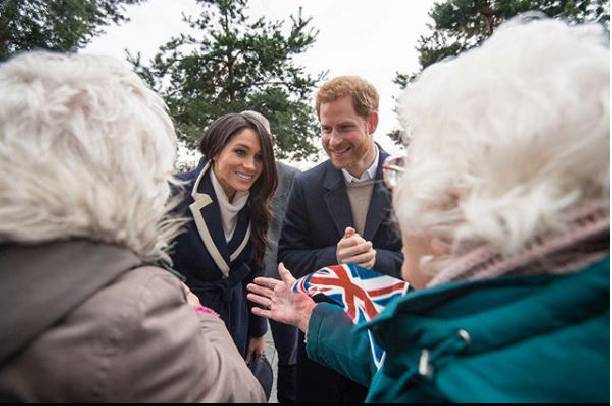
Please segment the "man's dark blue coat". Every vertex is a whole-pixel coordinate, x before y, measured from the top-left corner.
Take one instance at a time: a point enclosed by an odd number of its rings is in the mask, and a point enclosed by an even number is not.
[[[351,209],[342,172],[327,161],[299,175],[295,178],[286,211],[279,243],[278,259],[297,277],[313,272],[325,266],[336,264],[336,247],[347,226],[354,226]],[[367,215],[363,238],[372,242],[376,252],[376,261],[374,269],[392,276],[399,277],[403,258],[401,251],[401,239],[390,219],[391,211],[390,192],[383,186],[382,169],[382,162],[389,155],[379,148],[379,159],[372,196]],[[304,335],[300,332],[298,341],[297,384],[297,402],[315,402],[358,403],[364,401],[368,389],[309,359],[302,341]]]
[[[313,272],[325,266],[336,264],[336,248],[338,241],[343,237],[346,226],[354,226],[351,209],[342,172],[328,160],[298,175],[295,180],[286,210],[279,243],[278,260],[297,277]],[[372,242],[376,253],[375,270],[400,278],[402,260],[400,236],[390,218],[391,212],[391,197],[382,180],[382,162],[389,155],[379,147],[379,160],[372,197],[369,206],[363,238]]]

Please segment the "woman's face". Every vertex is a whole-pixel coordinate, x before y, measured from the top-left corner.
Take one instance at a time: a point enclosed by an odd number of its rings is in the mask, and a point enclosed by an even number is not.
[[[259,178],[263,171],[263,158],[260,141],[256,132],[249,128],[247,128],[234,135],[221,151],[214,158],[214,162],[213,169],[218,180],[230,201],[233,199],[236,191],[244,192],[248,191]]]

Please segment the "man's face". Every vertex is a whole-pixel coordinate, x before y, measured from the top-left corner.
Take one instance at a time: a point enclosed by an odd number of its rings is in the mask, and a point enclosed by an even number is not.
[[[336,100],[320,104],[320,113],[321,135],[323,146],[328,154],[333,165],[337,168],[344,168],[353,176],[359,178],[364,171],[371,165],[375,156],[375,151],[373,139],[373,133],[377,123],[378,117],[376,112],[370,113],[369,120],[359,116],[354,110],[350,96],[346,96]]]

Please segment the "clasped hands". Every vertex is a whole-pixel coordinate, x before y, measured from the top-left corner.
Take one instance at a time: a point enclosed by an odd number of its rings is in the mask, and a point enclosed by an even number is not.
[[[368,269],[372,269],[374,267],[376,260],[376,250],[374,249],[371,241],[366,241],[362,236],[355,232],[354,227],[346,227],[343,238],[338,242],[336,250],[336,259],[339,264],[344,264],[353,263]]]

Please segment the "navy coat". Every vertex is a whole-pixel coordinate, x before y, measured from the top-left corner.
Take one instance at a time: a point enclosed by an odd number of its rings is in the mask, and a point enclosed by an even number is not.
[[[325,266],[336,264],[336,245],[343,236],[346,226],[354,226],[350,204],[346,190],[346,186],[342,173],[328,160],[302,173],[295,178],[286,211],[279,242],[278,259],[297,277],[313,272]],[[400,278],[403,258],[401,251],[401,238],[390,218],[391,210],[390,194],[382,182],[382,162],[389,155],[379,147],[379,160],[376,175],[376,181],[369,207],[363,237],[372,242],[376,253],[375,270]]]
[[[186,283],[204,306],[210,307],[217,312],[224,321],[240,352],[245,355],[249,337],[259,337],[267,332],[267,321],[250,313],[251,303],[246,300],[246,284],[252,281],[254,277],[262,275],[262,269],[253,260],[250,237],[249,203],[238,214],[237,224],[231,240],[226,242],[222,224],[221,213],[210,175],[211,166],[207,160],[202,158],[194,170],[178,176],[179,181],[186,181],[183,200],[177,208],[178,215],[190,218],[186,226],[186,232],[176,238],[172,256],[174,268],[186,278]]]

